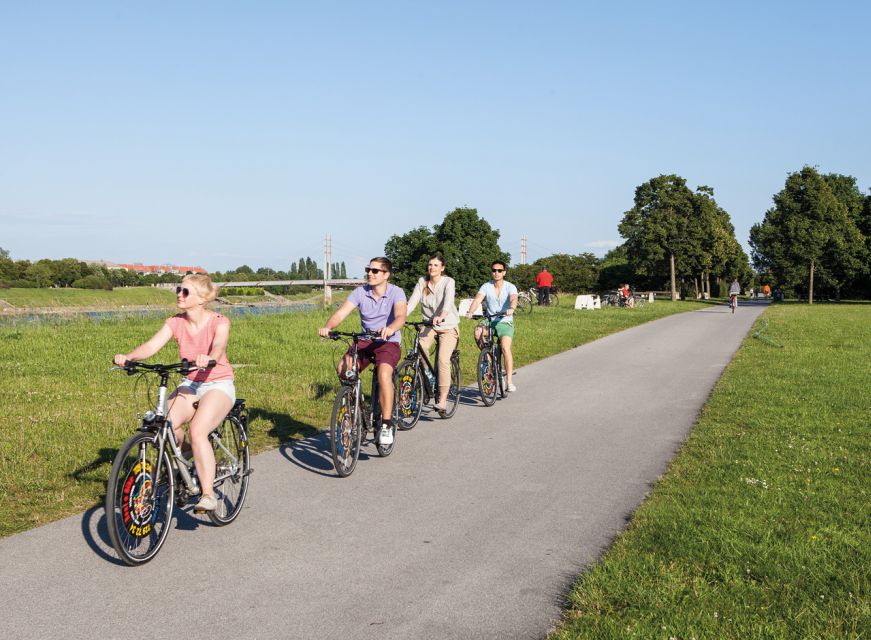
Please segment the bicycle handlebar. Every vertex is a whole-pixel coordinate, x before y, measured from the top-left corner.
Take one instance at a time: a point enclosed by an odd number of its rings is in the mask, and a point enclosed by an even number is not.
[[[374,330],[365,330],[361,332],[352,332],[330,331],[328,337],[330,339],[337,340],[343,337],[349,337],[355,340],[363,338],[380,338],[381,337],[379,332]]]
[[[210,360],[206,367],[199,367],[184,358],[181,362],[170,364],[150,364],[139,361],[127,360],[123,366],[117,366],[116,369],[122,369],[128,373],[128,375],[132,375],[141,370],[150,371],[160,374],[168,373],[172,371],[179,371],[183,374],[187,374],[193,371],[209,369],[215,367],[217,363],[216,360]]]
[[[415,322],[407,321],[404,325],[413,327],[417,330],[423,327],[432,327],[437,326],[431,321],[427,321],[419,321]]]

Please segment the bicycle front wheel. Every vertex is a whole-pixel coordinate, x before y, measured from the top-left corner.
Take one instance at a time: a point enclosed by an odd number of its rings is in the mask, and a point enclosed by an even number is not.
[[[446,403],[446,409],[443,415],[444,418],[449,418],[453,416],[456,411],[460,397],[460,385],[461,377],[459,353],[455,351],[451,357],[451,380]]]
[[[140,565],[152,559],[162,547],[170,528],[174,498],[174,478],[167,450],[159,457],[156,433],[138,433],[127,440],[116,455],[107,485],[105,508],[108,530],[112,545],[121,560],[130,565]]]
[[[479,390],[483,403],[487,406],[492,406],[495,402],[497,390],[497,365],[494,357],[492,353],[489,349],[483,349],[479,355],[477,371],[477,378]]]
[[[222,526],[231,523],[239,514],[247,494],[250,471],[250,453],[245,429],[238,417],[226,417],[218,428],[210,435],[216,462],[216,469],[214,485],[214,494],[217,500],[217,509],[206,513],[215,525]]]
[[[395,376],[395,398],[397,425],[400,430],[411,430],[417,423],[422,411],[424,394],[422,378],[413,361],[405,360],[397,369]]]
[[[550,293],[550,306],[558,307],[559,305],[559,298],[558,294],[554,293]]]
[[[362,432],[360,415],[354,399],[355,391],[354,387],[344,386],[339,391],[335,399],[332,413],[330,429],[331,451],[335,469],[339,477],[347,477],[353,472],[359,456]]]

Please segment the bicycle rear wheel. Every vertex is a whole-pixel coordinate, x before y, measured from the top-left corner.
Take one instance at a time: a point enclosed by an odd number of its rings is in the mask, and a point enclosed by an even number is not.
[[[451,380],[446,403],[446,409],[443,415],[444,418],[449,418],[453,416],[456,411],[460,397],[460,389],[461,377],[459,351],[454,351],[451,357]]]
[[[477,378],[479,390],[482,400],[486,406],[492,406],[495,402],[497,390],[497,367],[496,362],[492,353],[489,349],[483,349],[479,355],[477,371]]]
[[[533,304],[531,298],[524,295],[519,295],[517,303],[517,310],[524,312],[531,313]]]
[[[137,433],[126,441],[116,455],[107,485],[105,508],[108,530],[112,545],[121,560],[130,565],[139,565],[149,561],[156,555],[162,546],[170,529],[175,489],[173,473],[167,451],[159,458],[156,433]]]
[[[332,457],[337,474],[341,477],[347,477],[352,473],[356,465],[360,451],[362,431],[360,423],[361,419],[354,400],[355,390],[352,386],[343,386],[339,391],[335,399],[331,418],[330,435]]]
[[[508,392],[507,387],[507,371],[505,365],[505,356],[501,349],[499,351],[499,391],[502,398],[506,397]]]
[[[216,461],[216,469],[214,485],[214,494],[217,500],[217,509],[206,513],[215,525],[222,526],[231,523],[239,514],[247,494],[250,470],[250,455],[247,438],[243,424],[239,418],[228,416],[210,436]]]
[[[402,430],[410,430],[416,425],[422,412],[424,395],[421,375],[412,361],[404,360],[397,369],[395,376],[395,410],[397,427]]]

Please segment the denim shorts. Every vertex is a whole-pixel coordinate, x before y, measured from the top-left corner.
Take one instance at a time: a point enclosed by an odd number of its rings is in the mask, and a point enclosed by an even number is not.
[[[234,380],[230,379],[214,381],[204,381],[206,382],[195,381],[185,378],[177,387],[173,395],[182,393],[195,395],[198,400],[202,398],[209,391],[215,390],[225,393],[234,403],[236,399]]]

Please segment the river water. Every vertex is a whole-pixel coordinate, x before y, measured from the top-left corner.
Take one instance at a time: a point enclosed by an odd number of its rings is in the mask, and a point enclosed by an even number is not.
[[[149,308],[94,310],[76,310],[72,307],[60,311],[44,312],[32,312],[0,313],[0,326],[26,324],[55,323],[85,318],[95,321],[113,320],[125,318],[144,318],[167,317],[172,314],[175,310],[171,308]],[[227,316],[235,317],[269,315],[317,310],[321,305],[310,303],[298,303],[289,305],[272,305],[250,306],[241,305],[231,306],[216,306],[215,310]]]

